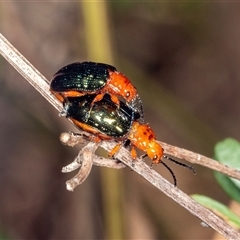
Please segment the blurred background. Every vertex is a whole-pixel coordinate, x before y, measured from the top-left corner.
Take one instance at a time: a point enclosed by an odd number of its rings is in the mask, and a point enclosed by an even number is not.
[[[65,65],[77,61],[92,61],[103,62],[114,65],[118,70],[128,76],[136,87],[143,101],[145,112],[145,119],[155,131],[159,140],[211,157],[215,143],[227,137],[240,138],[239,128],[240,110],[239,106],[240,86],[240,69],[238,65],[240,61],[240,3],[199,1],[173,2],[142,1],[80,2],[19,2],[0,2],[0,21],[1,33],[49,80],[56,71]],[[212,229],[203,227],[200,220],[189,213],[130,169],[117,170],[100,168],[95,166],[86,181],[72,192],[66,191],[65,182],[78,172],[62,174],[60,169],[71,162],[78,153],[80,146],[72,148],[62,145],[59,140],[60,132],[76,130],[66,119],[58,117],[58,112],[33,88],[20,75],[6,60],[0,57],[0,137],[1,160],[0,165],[0,235],[5,239],[214,239],[215,233]],[[189,171],[168,163],[177,177],[179,188],[188,194],[204,194],[226,204],[230,200],[216,183],[211,170],[195,165],[197,172],[195,176]],[[165,168],[160,165],[153,168],[172,182],[172,178]]]

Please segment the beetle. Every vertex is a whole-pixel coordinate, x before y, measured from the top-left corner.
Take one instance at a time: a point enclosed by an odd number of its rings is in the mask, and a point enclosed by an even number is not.
[[[119,106],[121,101],[117,97],[121,97],[126,100],[127,105],[131,107],[134,111],[138,111],[141,115],[141,121],[143,122],[144,115],[143,110],[142,102],[138,94],[136,89],[127,77],[121,73],[113,66],[104,63],[86,62],[76,62],[65,66],[55,73],[50,83],[50,90],[60,102],[66,103],[68,97],[77,97],[88,94],[97,94],[93,100],[92,105],[96,102],[101,100],[106,93],[110,94],[111,100]]]
[[[134,119],[135,122],[140,118],[140,114],[137,112],[135,112],[129,107],[121,101],[118,108],[117,104],[112,101],[110,95],[106,94],[104,96],[100,101],[96,102],[92,105],[92,101],[96,96],[96,94],[92,94],[90,95],[86,95],[79,97],[68,97],[67,109],[67,113],[66,117],[71,119],[76,126],[83,130],[94,134],[93,140],[97,142],[103,139],[105,140],[116,139],[122,140],[126,139]]]
[[[96,102],[91,106],[92,101],[95,97],[95,95],[87,95],[80,97],[68,98],[67,116],[66,117],[71,119],[74,124],[80,129],[93,134],[90,140],[97,142],[104,140],[114,140],[119,143],[110,151],[109,156],[113,157],[119,150],[122,145],[129,141],[130,153],[134,161],[137,157],[136,147],[146,153],[143,157],[148,156],[152,161],[152,165],[155,164],[162,163],[171,173],[174,179],[175,186],[176,184],[176,179],[172,170],[160,159],[165,158],[190,169],[194,172],[196,171],[192,167],[177,161],[165,155],[164,154],[164,150],[158,142],[157,142],[155,133],[148,124],[144,124],[138,121],[140,116],[138,113],[134,113],[134,117],[132,120],[132,109],[128,107],[125,103],[120,101],[120,106],[118,107],[116,103],[112,102],[111,98],[107,93],[100,101]]]

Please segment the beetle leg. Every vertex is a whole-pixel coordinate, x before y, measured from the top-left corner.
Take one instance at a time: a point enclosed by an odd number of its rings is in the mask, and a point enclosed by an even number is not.
[[[123,144],[123,146],[129,150],[131,146],[131,141],[128,139],[126,139]]]
[[[89,111],[87,115],[86,116],[86,121],[89,117],[95,102],[101,101],[104,96],[105,93],[100,93],[102,94],[99,94],[95,97],[91,103]]]
[[[79,97],[85,95],[85,93],[82,93],[77,91],[71,90],[73,91],[67,91],[62,93],[62,95],[65,97],[63,98],[72,97]]]
[[[130,152],[133,159],[133,161],[135,161],[137,157],[137,153],[134,147],[131,146],[131,148]]]
[[[135,148],[131,146],[130,155],[131,153],[132,161],[132,167],[134,167],[136,158],[137,158],[137,153]]]
[[[101,101],[105,94],[106,93],[99,93],[101,94],[97,94],[97,95],[93,100],[91,104],[91,106],[93,106],[95,102]]]
[[[140,156],[140,159],[144,161],[144,157],[145,158],[149,155],[146,154],[144,154]]]
[[[97,94],[97,95],[93,100],[91,104],[91,106],[93,106],[95,102],[101,101],[105,94],[106,93],[99,93],[101,94]],[[109,94],[111,98],[112,101],[118,106],[120,106],[120,101],[119,100],[115,95]]]
[[[118,98],[114,95],[110,94],[111,98],[111,99],[118,107],[119,109],[120,105],[120,102]]]
[[[108,154],[109,157],[114,157],[115,154],[119,151],[122,144],[120,143],[116,145]]]
[[[131,141],[128,139],[124,141],[124,147],[127,148],[130,152],[130,154],[133,160],[132,161],[132,166],[134,166],[134,163],[137,157],[137,153],[135,149],[132,145]]]
[[[67,98],[65,98],[63,102],[63,109],[59,114],[60,117],[67,117],[68,115],[68,111],[70,104]]]

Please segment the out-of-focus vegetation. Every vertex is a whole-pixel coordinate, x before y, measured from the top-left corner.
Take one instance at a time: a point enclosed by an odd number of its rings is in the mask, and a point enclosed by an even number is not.
[[[194,199],[207,208],[214,212],[222,218],[229,224],[235,228],[239,230],[240,228],[240,217],[239,212],[240,206],[239,204],[240,200],[239,193],[240,181],[226,176],[216,171],[214,174],[217,181],[221,187],[229,196],[232,200],[229,207],[228,207],[221,203],[213,199],[206,196],[196,194],[192,196]],[[221,163],[236,169],[240,169],[240,143],[236,140],[231,138],[227,138],[222,141],[218,142],[215,146],[214,151],[214,158]],[[233,212],[236,211],[238,215]]]

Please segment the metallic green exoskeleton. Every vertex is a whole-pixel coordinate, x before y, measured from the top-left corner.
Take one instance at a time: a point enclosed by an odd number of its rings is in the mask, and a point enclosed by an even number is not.
[[[113,102],[108,94],[105,94],[102,100],[98,101],[91,105],[93,98],[94,100],[95,95],[87,95],[79,97],[68,98],[67,111],[67,117],[71,119],[77,127],[88,132],[90,128],[92,133],[107,135],[105,137],[109,139],[114,138],[122,138],[127,135],[132,125],[132,122],[140,118],[140,114],[134,111],[124,103],[120,101],[120,107]],[[131,117],[134,115],[134,118]]]
[[[88,62],[78,62],[67,65],[54,74],[52,81],[51,79],[50,87],[52,91],[58,92],[62,92],[76,90],[74,91],[94,92],[104,87],[109,79],[109,71],[117,71],[117,69],[110,65],[102,63]]]

